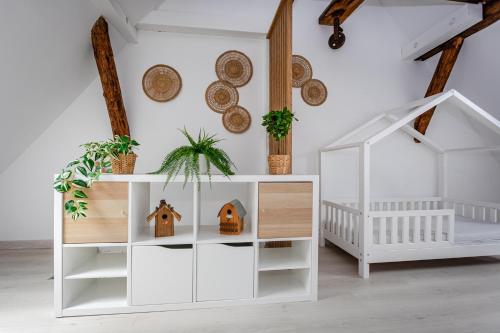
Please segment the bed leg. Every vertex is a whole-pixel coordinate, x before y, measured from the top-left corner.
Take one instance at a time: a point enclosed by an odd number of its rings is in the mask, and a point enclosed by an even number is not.
[[[368,263],[362,259],[359,259],[358,264],[358,275],[364,279],[368,279],[369,277],[369,263]]]

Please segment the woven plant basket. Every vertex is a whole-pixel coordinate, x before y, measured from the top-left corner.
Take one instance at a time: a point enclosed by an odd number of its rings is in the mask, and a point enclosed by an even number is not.
[[[268,158],[269,174],[274,175],[279,175],[288,174],[288,172],[290,164],[290,155],[269,155]]]
[[[119,154],[119,159],[111,159],[111,163],[112,171],[113,174],[133,174],[137,155],[133,153],[126,155],[122,154]]]

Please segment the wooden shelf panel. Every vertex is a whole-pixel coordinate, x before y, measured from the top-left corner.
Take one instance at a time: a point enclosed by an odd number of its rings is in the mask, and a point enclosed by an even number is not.
[[[219,232],[219,225],[201,225],[199,229],[198,234],[197,243],[232,243],[249,242],[253,242],[254,239],[251,228],[245,228],[240,235],[221,235]]]
[[[99,279],[91,283],[88,287],[83,290],[80,294],[66,309],[71,310],[96,309],[103,308],[112,308],[125,307],[127,306],[126,287],[126,279],[119,278],[117,279]]]
[[[307,257],[308,253],[296,251],[292,248],[259,248],[259,261],[258,270],[261,271],[280,270],[293,269],[304,269],[310,267],[310,262]]]
[[[259,272],[259,280],[258,297],[259,299],[270,298],[299,297],[307,297],[310,293],[307,287],[306,281],[295,273],[296,271],[268,271],[268,272]]]
[[[86,262],[71,271],[70,273],[66,274],[65,279],[78,279],[101,278],[127,277],[127,257],[126,253],[100,253],[95,256]]]
[[[191,225],[183,226],[175,226],[174,232],[174,236],[166,237],[162,237],[154,238],[154,228],[149,235],[140,235],[136,241],[132,242],[132,245],[136,246],[159,245],[189,244],[192,244],[194,240],[193,226]]]

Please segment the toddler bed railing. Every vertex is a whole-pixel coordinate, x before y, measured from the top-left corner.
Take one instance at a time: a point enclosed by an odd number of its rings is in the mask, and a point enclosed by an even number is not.
[[[369,263],[460,257],[486,255],[500,253],[500,244],[489,244],[472,247],[468,245],[455,243],[455,217],[464,218],[468,221],[480,223],[500,223],[500,204],[435,197],[409,199],[405,198],[377,199],[370,202],[370,209],[366,215],[360,208],[357,202],[345,200],[322,201],[323,211],[322,239],[327,239],[353,256],[360,260],[360,267],[364,265],[363,269],[360,268],[360,275],[368,277]],[[363,253],[365,259],[362,264]]]

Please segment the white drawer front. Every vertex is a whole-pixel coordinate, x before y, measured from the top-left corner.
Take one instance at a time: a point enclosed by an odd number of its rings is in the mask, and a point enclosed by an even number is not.
[[[254,263],[254,251],[252,243],[247,246],[234,246],[238,244],[200,244],[197,248],[197,301],[203,301],[241,299],[249,299],[253,298]]]
[[[136,246],[132,248],[132,305],[141,305],[192,302],[192,268],[193,248],[181,248],[158,246]]]

